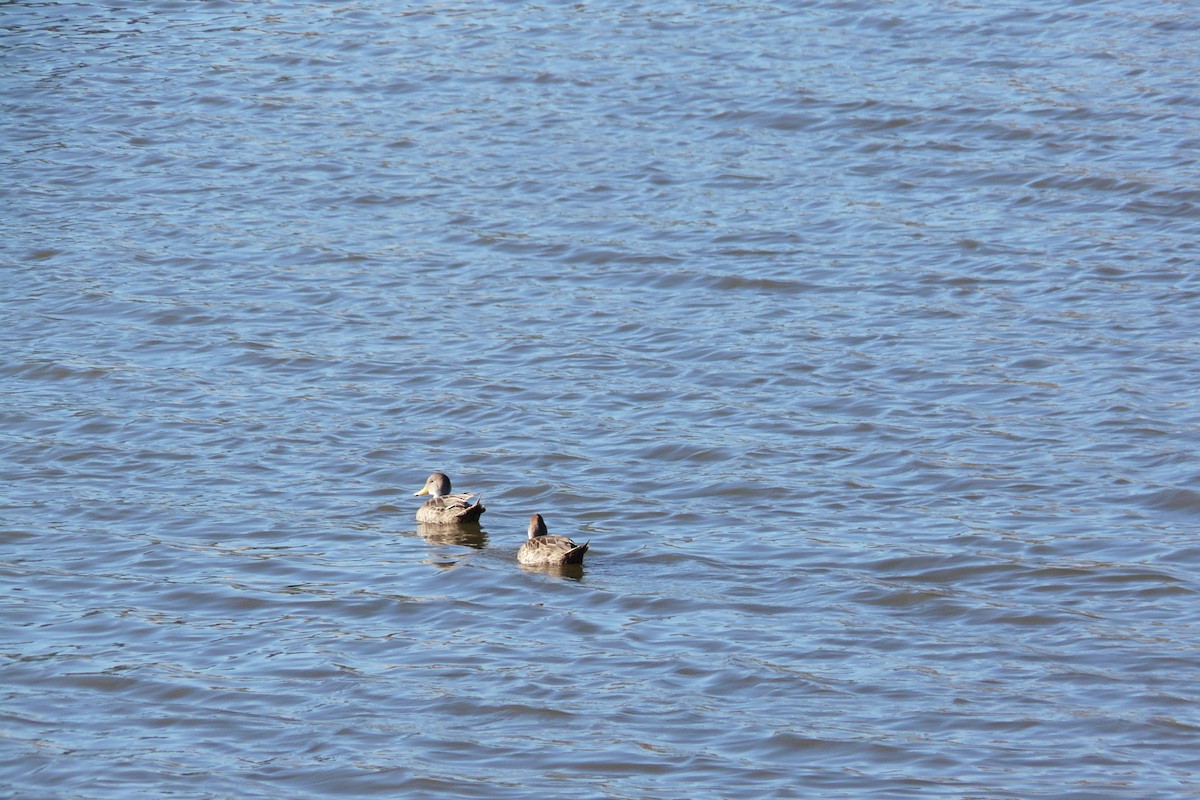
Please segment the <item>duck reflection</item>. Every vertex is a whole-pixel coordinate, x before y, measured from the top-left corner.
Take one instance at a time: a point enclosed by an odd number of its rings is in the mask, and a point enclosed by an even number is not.
[[[479,523],[442,524],[430,523],[417,523],[417,533],[430,544],[463,546],[481,550],[487,546],[488,536]]]
[[[562,580],[581,581],[584,575],[584,568],[582,564],[541,565],[520,564],[521,568],[528,573],[536,573]]]

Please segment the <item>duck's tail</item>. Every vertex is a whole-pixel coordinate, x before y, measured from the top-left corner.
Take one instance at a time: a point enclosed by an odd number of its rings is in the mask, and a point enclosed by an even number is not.
[[[588,549],[590,541],[589,541],[575,547],[565,553],[562,562],[564,564],[582,564],[584,556]]]
[[[465,518],[473,521],[478,519],[486,509],[482,503],[482,495],[479,495],[476,499],[474,503],[468,506]]]

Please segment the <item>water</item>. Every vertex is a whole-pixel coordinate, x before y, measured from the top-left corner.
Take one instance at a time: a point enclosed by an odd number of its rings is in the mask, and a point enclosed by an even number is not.
[[[1177,798],[1200,793],[1198,374],[1200,195],[1200,26],[1189,3],[868,2],[428,5],[144,2],[0,4],[4,225],[2,311],[3,620],[0,624],[0,788],[12,798],[546,797],[573,798]],[[413,493],[436,468],[489,505],[477,529],[417,528]],[[592,546],[580,574],[526,571],[514,560],[530,513]]]

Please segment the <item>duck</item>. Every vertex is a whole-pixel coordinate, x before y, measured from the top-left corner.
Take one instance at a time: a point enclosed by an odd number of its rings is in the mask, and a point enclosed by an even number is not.
[[[581,564],[589,546],[589,542],[578,545],[567,536],[550,534],[542,516],[536,512],[531,517],[528,529],[528,537],[518,550],[517,558],[519,563],[532,566],[551,566],[569,564]]]
[[[416,511],[416,520],[420,523],[451,524],[476,522],[485,510],[480,495],[472,505],[471,499],[477,496],[469,493],[451,494],[451,481],[445,473],[435,472],[429,476],[423,488],[419,491],[415,492],[413,496],[430,495],[430,498]]]

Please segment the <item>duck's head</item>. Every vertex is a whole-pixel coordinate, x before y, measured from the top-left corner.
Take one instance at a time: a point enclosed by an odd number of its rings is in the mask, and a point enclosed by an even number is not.
[[[541,515],[536,513],[531,516],[528,531],[528,538],[532,539],[538,536],[542,536],[547,535],[548,531],[547,527]]]
[[[423,488],[419,491],[414,493],[414,496],[424,495],[428,494],[436,498],[449,494],[451,490],[451,482],[446,474],[439,472],[435,472],[429,476]]]

